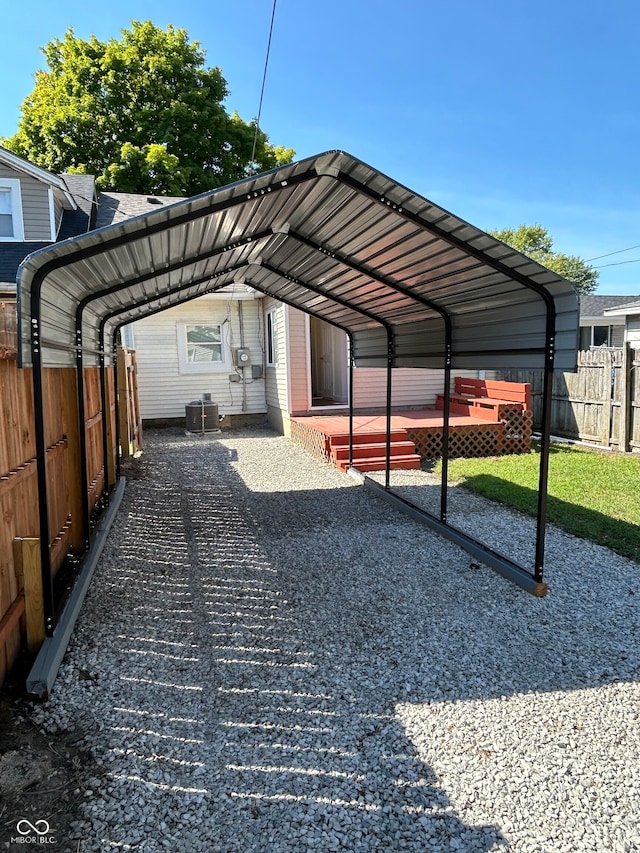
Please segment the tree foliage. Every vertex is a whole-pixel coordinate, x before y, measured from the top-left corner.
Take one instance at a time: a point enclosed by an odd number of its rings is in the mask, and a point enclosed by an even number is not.
[[[577,256],[571,256],[553,251],[553,240],[546,229],[537,224],[532,226],[526,225],[521,225],[516,229],[507,228],[488,232],[496,238],[560,275],[575,285],[579,292],[585,294],[592,293],[596,289],[599,277],[599,272]]]
[[[76,37],[71,27],[62,39],[54,39],[43,48],[47,69],[36,72],[34,91],[23,101],[17,133],[1,143],[15,153],[55,173],[72,172],[95,174],[99,188],[121,191],[189,196],[292,161],[294,150],[272,146],[266,134],[258,130],[254,157],[252,157],[257,122],[246,122],[236,113],[229,115],[223,103],[229,92],[220,68],[205,68],[205,54],[197,42],[190,42],[187,31],[169,26],[164,31],[149,22],[132,21],[131,28],[122,30],[122,39],[103,42],[92,36],[88,41]]]

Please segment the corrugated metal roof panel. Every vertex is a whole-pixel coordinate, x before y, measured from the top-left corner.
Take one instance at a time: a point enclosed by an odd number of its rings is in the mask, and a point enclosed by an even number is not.
[[[117,325],[234,281],[245,281],[256,288],[335,323],[353,334],[356,364],[384,366],[390,349],[395,366],[443,366],[447,321],[451,326],[453,367],[544,367],[547,344],[547,314],[555,331],[555,368],[574,369],[579,304],[574,288],[563,279],[344,152],[328,152],[193,198],[177,202],[32,254],[18,271],[22,364],[32,363],[32,331],[39,331],[45,365],[74,364],[76,348],[76,313],[82,304],[82,341],[90,364],[103,344],[109,356],[111,336]],[[101,341],[101,323],[107,337]]]

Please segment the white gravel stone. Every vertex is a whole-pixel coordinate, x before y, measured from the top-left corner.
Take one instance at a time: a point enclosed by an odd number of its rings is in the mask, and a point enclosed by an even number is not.
[[[108,849],[288,853],[304,850],[405,851],[513,851],[517,853],[638,852],[640,753],[639,566],[607,550],[550,529],[547,552],[548,598],[533,599],[484,567],[472,570],[469,556],[267,429],[189,437],[177,431],[147,433],[138,476],[133,475],[48,704],[33,709],[34,722],[49,731],[76,730],[97,764],[79,770],[89,795],[76,833],[83,853]],[[532,520],[451,488],[452,519],[523,563],[532,555]],[[429,473],[394,472],[394,486],[416,502],[429,503],[437,491]]]

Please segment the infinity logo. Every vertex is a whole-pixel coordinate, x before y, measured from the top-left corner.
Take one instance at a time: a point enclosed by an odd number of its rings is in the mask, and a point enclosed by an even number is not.
[[[32,833],[43,836],[50,832],[50,826],[47,820],[40,820],[33,824],[28,820],[22,818],[16,825],[17,832],[24,836]]]

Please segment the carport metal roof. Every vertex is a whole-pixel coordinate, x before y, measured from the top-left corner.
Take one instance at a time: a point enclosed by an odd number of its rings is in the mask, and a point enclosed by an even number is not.
[[[405,509],[536,595],[543,595],[544,536],[553,370],[575,370],[579,310],[576,289],[562,278],[344,152],[328,152],[45,248],[27,257],[18,271],[19,364],[33,367],[41,551],[47,633],[52,634],[55,623],[49,543],[42,367],[77,367],[79,422],[84,424],[83,365],[101,366],[102,411],[106,411],[106,364],[112,360],[116,332],[122,325],[234,283],[244,284],[342,328],[350,337],[352,366],[387,368],[387,473],[384,491]],[[535,567],[533,573],[447,523],[448,405],[451,369],[504,367],[544,370],[543,419]],[[445,419],[440,517],[434,516],[393,496],[389,485],[391,377],[393,367],[444,367]],[[85,546],[91,552],[87,482],[83,481]],[[80,430],[80,458],[86,459],[85,430]],[[103,443],[107,459],[106,417],[102,419]]]
[[[73,366],[80,346],[87,364],[97,364],[102,351],[110,359],[113,331],[122,324],[237,281],[242,282],[350,331],[356,366],[397,367],[441,367],[448,349],[452,368],[546,368],[551,341],[554,370],[574,370],[578,320],[578,300],[574,287],[558,276],[344,152],[328,152],[45,248],[26,258],[18,273],[21,363],[26,366],[39,357],[44,366]]]

